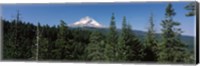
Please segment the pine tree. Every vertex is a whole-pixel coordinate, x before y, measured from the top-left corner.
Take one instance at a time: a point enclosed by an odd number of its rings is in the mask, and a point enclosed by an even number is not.
[[[127,30],[126,18],[124,15],[122,23],[122,31],[118,39],[118,42],[116,46],[116,54],[117,52],[116,59],[118,61],[126,61],[127,59],[128,54],[127,50],[130,50],[128,48],[130,47],[126,45],[128,44],[125,44],[128,42],[126,40],[128,39]]]
[[[181,42],[180,37],[182,32],[180,28],[175,28],[175,26],[179,26],[181,24],[177,22],[176,23],[173,19],[173,15],[174,17],[176,13],[175,13],[171,3],[169,3],[166,9],[165,17],[165,21],[164,19],[161,24],[163,28],[162,29],[162,40],[161,42],[159,54],[158,61],[163,62],[174,62],[172,63],[177,62],[175,63],[179,62],[178,63],[182,62],[186,62],[185,58],[186,59],[187,58],[185,44]]]
[[[117,37],[117,32],[116,28],[115,21],[114,13],[113,13],[111,18],[110,27],[109,26],[110,32],[109,30],[108,37],[106,43],[107,43],[105,47],[106,52],[105,50],[105,52],[106,56],[105,54],[106,58],[105,57],[106,60],[107,61],[115,61],[116,53],[116,48],[115,47],[117,43],[118,35]]]
[[[145,40],[145,49],[144,53],[145,51],[144,61],[146,61],[153,62],[157,60],[157,55],[158,49],[157,51],[158,46],[157,48],[157,42],[155,34],[154,26],[153,19],[153,15],[152,13],[150,17],[148,30]]]
[[[113,12],[111,19],[110,25],[109,29],[110,29],[109,35],[108,39],[109,38],[108,40],[110,40],[107,42],[114,43],[116,44],[116,41],[118,37],[117,35],[117,31],[115,21],[114,13]]]
[[[104,41],[101,39],[103,39],[100,33],[96,31],[92,32],[92,34],[90,36],[90,42],[86,48],[87,58],[87,60],[94,61],[100,61],[104,60],[104,53],[103,55],[104,49]]]
[[[67,27],[66,23],[62,20],[60,21],[60,25],[58,26],[59,30],[57,37],[57,39],[55,43],[55,50],[53,50],[54,55],[55,53],[54,58],[56,59],[63,60],[67,60],[65,59],[69,58],[70,52],[69,54],[68,48],[70,47],[68,43],[67,44],[66,36],[66,32],[68,27]]]

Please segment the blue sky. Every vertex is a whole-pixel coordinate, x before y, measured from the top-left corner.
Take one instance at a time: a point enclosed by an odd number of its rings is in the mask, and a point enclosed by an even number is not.
[[[14,19],[15,14],[16,16],[16,11],[19,10],[21,14],[21,19],[25,21],[30,22],[34,24],[38,24],[36,23],[39,22],[44,25],[44,24],[53,25],[58,25],[60,20],[64,20],[67,24],[71,24],[77,21],[86,16],[90,16],[101,24],[105,26],[109,26],[112,13],[115,13],[116,22],[117,28],[121,28],[122,18],[124,16],[128,17],[127,18],[128,23],[132,25],[132,29],[137,30],[147,31],[148,24],[149,18],[151,11],[154,15],[154,20],[156,32],[161,33],[160,29],[162,28],[160,24],[161,22],[164,18],[165,9],[168,3],[166,2],[148,2],[150,3],[144,2],[138,2],[136,3],[87,3],[83,4],[79,3],[69,4],[42,4],[6,4],[2,5],[2,14],[3,18],[8,19],[6,20]],[[181,24],[180,28],[184,31],[183,35],[197,36],[193,33],[196,33],[194,17],[186,17],[185,14],[188,11],[183,8],[190,2],[174,2],[172,3],[174,10],[175,8],[176,15],[173,20],[180,22]]]

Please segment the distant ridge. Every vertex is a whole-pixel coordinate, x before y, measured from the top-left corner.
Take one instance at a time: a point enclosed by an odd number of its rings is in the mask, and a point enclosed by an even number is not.
[[[182,35],[180,38],[182,42],[183,40],[183,44],[184,43],[189,47],[187,48],[191,50],[189,51],[193,51],[194,49],[194,43],[195,37],[194,36]],[[102,28],[88,27],[82,27],[78,29],[93,31],[98,31],[104,34],[107,34],[109,32],[109,28]],[[132,30],[133,33],[142,41],[144,41],[145,37],[147,33],[148,32],[137,30]],[[161,33],[156,33],[155,35],[158,41],[162,41],[161,40],[162,36],[161,38]],[[117,32],[120,33],[121,31],[121,29],[117,29]],[[75,29],[77,28],[71,27],[69,28],[71,29]]]

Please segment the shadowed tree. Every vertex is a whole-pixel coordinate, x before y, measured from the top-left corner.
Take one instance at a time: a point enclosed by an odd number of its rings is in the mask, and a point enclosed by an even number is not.
[[[158,46],[157,48],[157,43],[158,41],[156,39],[154,27],[154,23],[153,14],[151,14],[149,21],[149,25],[147,34],[144,42],[145,44],[145,49],[144,53],[145,51],[144,61],[153,62],[157,61],[157,53],[158,51],[157,50]]]
[[[126,32],[128,36],[128,38],[126,40],[127,44],[126,42],[127,46],[129,46],[130,47],[128,51],[128,60],[131,61],[136,61],[137,62],[141,61],[144,55],[144,51],[143,53],[144,49],[144,47],[140,40],[138,38],[132,30],[131,27],[132,26],[128,24],[127,27],[127,32]]]
[[[66,24],[62,19],[60,22],[60,25],[58,26],[59,30],[58,28],[59,31],[58,32],[57,39],[55,43],[55,48],[52,52],[55,54],[54,57],[56,59],[62,60],[66,60],[70,57],[70,53],[68,49],[70,48],[69,44],[67,43],[66,36],[66,32],[68,28]]]

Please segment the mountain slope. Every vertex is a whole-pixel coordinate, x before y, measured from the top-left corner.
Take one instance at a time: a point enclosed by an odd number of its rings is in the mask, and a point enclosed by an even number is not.
[[[78,21],[74,23],[71,25],[69,26],[78,27],[94,27],[99,28],[103,27],[101,24],[92,18],[88,16],[87,16],[83,18],[82,18]]]

